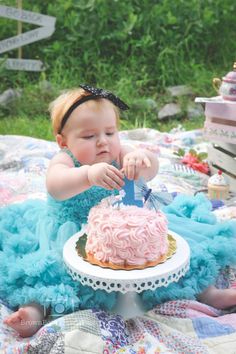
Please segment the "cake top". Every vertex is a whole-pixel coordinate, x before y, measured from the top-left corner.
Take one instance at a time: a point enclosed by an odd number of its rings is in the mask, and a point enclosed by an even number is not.
[[[227,186],[228,184],[224,176],[223,175],[221,170],[219,170],[218,173],[211,176],[208,181],[208,184],[212,185],[221,186]]]
[[[108,205],[107,203],[110,197],[103,199],[99,205],[95,206],[91,209],[89,214],[89,218],[94,215],[100,218],[101,214],[104,221],[112,220],[113,227],[121,227],[122,224],[131,226],[132,227],[138,227],[144,224],[150,222],[154,219],[159,221],[159,218],[167,224],[167,220],[164,213],[159,210],[158,211],[154,210],[151,210],[145,207],[141,208],[134,205]]]

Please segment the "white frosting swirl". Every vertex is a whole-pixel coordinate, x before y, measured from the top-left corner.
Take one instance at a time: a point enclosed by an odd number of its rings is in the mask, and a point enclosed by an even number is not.
[[[209,178],[208,183],[208,184],[220,186],[225,186],[227,185],[227,181],[226,180],[222,174],[221,174],[218,173],[213,175]]]
[[[86,246],[86,252],[91,254],[98,260],[104,262],[108,262],[119,265],[143,265],[149,262],[157,259],[166,253],[168,249],[167,229],[167,220],[164,214],[160,211],[156,211],[145,208],[141,208],[134,206],[126,206],[119,210],[101,204],[90,210],[86,232],[88,236]]]

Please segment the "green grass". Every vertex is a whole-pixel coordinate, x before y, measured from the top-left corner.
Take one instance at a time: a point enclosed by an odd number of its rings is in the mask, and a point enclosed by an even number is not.
[[[44,116],[33,117],[35,118],[21,117],[12,117],[2,118],[0,121],[0,135],[18,135],[29,136],[42,139],[49,140],[54,140],[54,137],[52,133],[51,124],[48,118]],[[191,121],[187,119],[179,120],[175,119],[162,123],[158,122],[156,123],[146,124],[142,122],[136,121],[134,124],[126,120],[121,120],[120,130],[126,130],[140,128],[151,128],[156,129],[162,132],[169,132],[171,129],[176,127],[180,124],[187,130],[202,128],[203,126],[204,116]]]
[[[24,117],[13,117],[15,118],[7,117],[9,118],[4,118],[0,120],[0,134],[7,135],[18,135],[29,136],[42,139],[49,140],[54,140],[54,137],[52,133],[50,121],[44,117],[36,117],[32,119]]]

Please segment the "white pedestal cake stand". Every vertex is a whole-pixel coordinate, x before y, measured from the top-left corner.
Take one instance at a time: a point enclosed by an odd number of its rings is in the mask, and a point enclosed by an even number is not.
[[[79,237],[83,235],[83,230],[70,238],[66,243],[63,250],[63,254],[64,262],[71,277],[85,285],[91,286],[94,290],[101,289],[110,292],[115,291],[119,292],[117,304],[112,311],[121,315],[126,319],[143,314],[145,311],[141,300],[138,294],[145,290],[154,290],[159,287],[168,285],[173,282],[177,282],[187,271],[189,267],[190,251],[188,244],[182,237],[171,231],[168,233],[175,238],[177,246],[176,253],[169,259],[165,262],[156,266],[140,270],[114,270],[93,265],[79,257],[75,247]]]

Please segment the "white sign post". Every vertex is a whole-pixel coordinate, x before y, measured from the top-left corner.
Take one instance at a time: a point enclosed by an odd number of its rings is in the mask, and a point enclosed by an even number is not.
[[[47,37],[51,36],[55,30],[55,26],[56,18],[54,17],[19,9],[6,6],[0,5],[0,17],[3,17],[37,25],[41,27],[29,31],[0,41],[0,54],[7,52],[11,50],[19,48],[28,44],[33,43]],[[6,68],[13,70],[38,71],[44,70],[43,64],[40,60],[22,59],[2,59]]]

